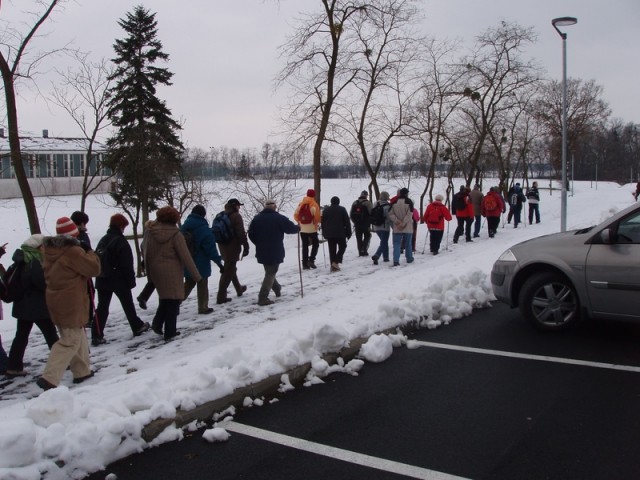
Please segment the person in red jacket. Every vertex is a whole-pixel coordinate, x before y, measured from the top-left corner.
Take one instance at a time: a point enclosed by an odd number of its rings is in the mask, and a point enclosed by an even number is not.
[[[454,234],[453,243],[458,243],[458,238],[464,234],[467,242],[473,242],[471,235],[471,228],[474,218],[473,206],[469,197],[470,189],[462,184],[458,193],[453,196],[452,205],[452,213],[457,217],[458,225]]]
[[[506,210],[505,204],[503,198],[498,191],[498,187],[491,187],[491,189],[483,199],[482,204],[482,215],[487,219],[488,233],[489,237],[493,238],[497,231],[500,221],[500,217]]]
[[[423,215],[423,219],[426,224],[429,231],[430,247],[430,251],[433,255],[437,255],[439,252],[441,241],[443,237],[445,221],[452,221],[452,216],[449,210],[442,202],[444,198],[442,195],[438,194],[433,202],[428,205]]]

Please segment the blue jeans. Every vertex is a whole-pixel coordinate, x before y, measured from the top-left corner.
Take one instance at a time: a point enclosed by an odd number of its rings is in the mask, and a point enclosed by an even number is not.
[[[482,216],[480,215],[476,215],[475,217],[474,230],[474,237],[478,237],[480,232],[482,221]]]
[[[374,255],[379,258],[382,257],[384,261],[389,261],[389,247],[388,242],[390,234],[390,230],[376,230],[375,232],[378,236],[380,240],[380,243]]]
[[[399,264],[400,256],[401,245],[404,238],[405,245],[411,245],[413,233],[393,233],[393,257],[394,265]],[[407,263],[412,263],[414,259],[413,256],[412,248],[405,248],[404,250]]]

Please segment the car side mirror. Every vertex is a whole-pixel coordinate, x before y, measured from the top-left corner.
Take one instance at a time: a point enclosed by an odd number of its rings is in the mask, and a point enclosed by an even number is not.
[[[600,232],[600,238],[603,244],[611,244],[615,243],[615,234],[611,228],[606,228]]]

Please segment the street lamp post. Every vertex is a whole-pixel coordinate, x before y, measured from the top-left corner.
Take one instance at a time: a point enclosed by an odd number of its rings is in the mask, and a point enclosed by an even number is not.
[[[577,18],[573,17],[560,17],[552,19],[552,24],[554,28],[562,38],[562,44],[563,48],[562,53],[563,72],[562,110],[562,175],[561,198],[561,232],[565,232],[567,225],[567,86],[566,63],[566,44],[567,34],[559,30],[559,26],[563,27],[573,25],[577,23]]]

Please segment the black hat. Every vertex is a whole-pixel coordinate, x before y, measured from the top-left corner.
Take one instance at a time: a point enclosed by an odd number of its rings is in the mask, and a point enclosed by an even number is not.
[[[230,199],[229,199],[227,203],[228,206],[242,206],[245,205],[238,200],[239,199],[234,198]]]
[[[204,218],[205,216],[206,218],[206,210],[204,206],[199,204],[192,209],[192,213],[195,214],[196,214]]]
[[[409,193],[409,190],[406,188],[402,188],[398,191],[398,195],[402,197],[406,197]]]
[[[340,200],[339,197],[335,196],[333,196],[330,201],[331,203],[331,205],[338,205],[340,204]]]
[[[86,224],[89,222],[89,218],[87,214],[83,212],[79,211],[76,211],[71,214],[71,220],[77,225],[79,225],[83,223]]]

